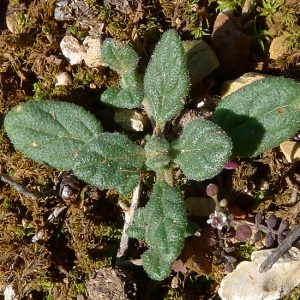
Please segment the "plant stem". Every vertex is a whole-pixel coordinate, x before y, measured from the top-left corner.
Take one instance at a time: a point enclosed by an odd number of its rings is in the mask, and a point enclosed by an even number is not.
[[[125,214],[125,221],[119,248],[117,254],[116,265],[120,264],[120,261],[124,260],[125,257],[128,249],[128,244],[129,238],[127,234],[126,235],[126,230],[133,224],[134,216],[135,211],[137,210],[141,193],[142,189],[142,186],[141,181],[133,191],[133,193],[130,207],[129,207],[125,204],[121,202],[118,202],[118,203],[122,209]]]
[[[42,196],[38,193],[36,193],[29,190],[26,187],[10,178],[6,176],[2,175],[1,174],[0,180],[4,182],[9,184],[15,188],[18,192],[26,197],[31,199],[33,200],[37,200]]]
[[[274,264],[285,252],[291,248],[293,244],[300,236],[300,227],[297,227],[291,234],[287,236],[284,240],[272,253],[261,265],[259,271],[261,273],[265,272],[270,269]]]

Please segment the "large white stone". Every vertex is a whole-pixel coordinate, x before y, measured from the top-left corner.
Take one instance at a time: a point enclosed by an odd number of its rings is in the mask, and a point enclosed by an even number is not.
[[[251,256],[251,262],[247,261],[241,262],[233,272],[228,274],[221,282],[220,287],[218,292],[222,300],[271,300],[280,299],[292,291],[300,282],[300,249],[293,247],[286,256],[281,257],[267,272],[259,273],[259,269],[262,262],[271,254],[274,249],[262,250],[253,252]]]

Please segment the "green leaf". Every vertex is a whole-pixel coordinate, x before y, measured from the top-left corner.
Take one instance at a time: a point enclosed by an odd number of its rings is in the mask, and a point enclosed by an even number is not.
[[[185,237],[191,236],[195,234],[199,229],[199,225],[196,223],[190,220],[188,220],[187,229],[186,227]]]
[[[267,78],[248,85],[224,98],[216,110],[214,118],[214,122],[220,125],[223,129],[231,138],[233,142],[233,156],[256,156],[268,150],[273,148],[282,142],[290,138],[296,132],[300,125],[300,85],[296,82],[289,79],[279,78]]]
[[[160,281],[168,277],[170,274],[173,268],[174,262],[176,258],[172,261],[166,261],[164,256],[157,254],[155,250],[148,250],[143,254],[142,259],[143,267],[147,273],[152,279]]]
[[[140,239],[144,239],[146,234],[146,230],[144,218],[144,213],[145,209],[144,208],[140,208],[135,212],[134,216],[135,224],[134,224],[126,230],[126,234],[131,237],[133,238]]]
[[[101,101],[112,106],[120,108],[134,108],[140,106],[143,100],[143,94],[142,81],[136,72],[130,72],[123,74],[121,81],[121,85],[122,89],[113,87],[106,90],[101,96]]]
[[[116,188],[120,194],[124,194],[130,192],[138,183],[140,179],[140,170],[144,163],[145,159],[145,152],[141,147],[132,143],[126,136],[115,133],[103,133],[82,147],[78,153],[73,170],[77,177],[87,182],[104,189],[109,189]]]
[[[169,142],[166,139],[159,136],[151,136],[147,135],[145,140],[146,140],[145,148],[146,154],[146,166],[151,169],[156,171],[164,169],[168,166],[170,162],[170,158],[169,154],[170,146]]]
[[[193,41],[182,41],[183,45],[187,59],[187,67],[190,75],[191,85],[194,85],[205,77],[215,69],[219,67],[219,63],[216,55],[210,46],[205,42],[201,40],[197,40]]]
[[[179,190],[170,186],[165,181],[157,181],[154,185],[152,195],[149,201],[143,210],[142,215],[136,212],[137,218],[135,214],[135,222],[132,227],[128,232],[128,234],[137,232],[140,233],[139,228],[146,228],[145,235],[145,241],[150,246],[150,250],[145,253],[142,258],[144,267],[150,277],[156,280],[161,280],[168,276],[172,268],[173,263],[179,255],[183,245],[187,222],[185,207],[183,201],[182,196]]]
[[[30,102],[22,103],[14,107],[6,116],[4,124],[8,135],[15,147],[29,157],[38,162],[47,164],[53,167],[68,170],[72,169],[74,163],[75,155],[85,143],[102,133],[102,127],[99,121],[92,115],[81,107],[70,103],[50,101],[32,101]]]
[[[170,120],[182,110],[188,90],[189,84],[189,79],[186,64],[186,59],[184,53],[183,47],[177,32],[173,30],[165,32],[156,48],[148,67],[144,78],[145,104],[146,108],[149,108],[148,115],[153,118],[156,123],[156,126],[162,131],[166,122]]]
[[[195,119],[187,124],[181,137],[177,140],[172,142],[171,146],[172,156],[175,162],[180,166],[187,177],[194,180],[203,180],[211,178],[220,172],[230,156],[232,145],[230,139],[219,126],[209,121],[202,119]]]
[[[109,65],[109,67],[122,74],[131,71],[135,70],[137,65],[138,59],[138,55],[129,45],[121,43],[117,43],[112,39],[106,39],[103,44],[101,52],[102,59],[105,63]]]
[[[117,43],[112,39],[105,39],[102,50],[102,57],[103,61],[107,63],[110,67],[120,73],[122,76],[120,83],[122,89],[118,88],[110,88],[105,91],[101,96],[101,101],[112,106],[120,108],[134,108],[142,104],[143,98],[143,91],[142,80],[136,71],[137,64],[138,60],[138,56],[136,52],[129,46],[125,44]]]

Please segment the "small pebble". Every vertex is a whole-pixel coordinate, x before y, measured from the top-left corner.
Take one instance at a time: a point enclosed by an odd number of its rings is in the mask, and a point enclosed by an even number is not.
[[[120,109],[116,111],[114,119],[116,123],[120,124],[123,128],[133,131],[144,131],[149,122],[149,120],[146,114],[137,110],[133,109]]]
[[[104,66],[106,65],[103,61],[101,57],[101,39],[95,37],[87,36],[83,42],[83,52],[82,52],[84,60],[86,65],[91,68],[95,68],[100,66]]]
[[[63,73],[58,74],[55,79],[55,86],[65,86],[72,85],[72,80],[70,76],[67,72],[63,72]]]
[[[296,162],[300,160],[300,144],[299,142],[291,141],[286,141],[280,144],[280,148],[288,162],[291,163],[292,163]]]
[[[62,40],[60,44],[61,49],[64,56],[67,58],[71,65],[79,64],[82,63],[83,60],[82,47],[79,42],[75,37],[71,36],[65,36]]]

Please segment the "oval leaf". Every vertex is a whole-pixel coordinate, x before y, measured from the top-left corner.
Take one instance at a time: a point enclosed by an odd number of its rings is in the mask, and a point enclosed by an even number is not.
[[[135,70],[137,65],[138,59],[138,55],[129,45],[121,43],[117,43],[112,39],[106,39],[103,44],[101,52],[101,56],[103,61],[108,64],[111,68],[120,73],[124,73],[126,72]]]
[[[289,226],[289,221],[287,219],[283,219],[280,224],[278,230],[279,233],[283,233]]]
[[[179,190],[169,186],[165,181],[159,181],[154,184],[152,196],[145,208],[146,210],[144,214],[145,222],[148,226],[145,238],[146,242],[167,261],[174,262],[182,249],[184,237],[187,224],[186,212],[182,196]]]
[[[146,252],[142,257],[143,262],[143,266],[150,277],[156,280],[162,280],[170,274],[174,262],[179,255],[183,245],[187,227],[187,221],[185,208],[180,191],[170,186],[164,181],[159,181],[154,184],[152,196],[146,206],[142,210],[142,218],[138,208],[134,218],[134,223],[126,232],[131,236],[136,236],[136,232],[140,238],[140,228],[146,228],[145,235],[145,240],[151,249]]]
[[[140,170],[144,163],[145,159],[145,152],[141,147],[132,143],[126,136],[115,133],[104,133],[99,136],[88,143],[79,150],[73,170],[77,177],[87,182],[104,189],[109,189],[116,188],[120,194],[124,194],[130,192],[138,183],[140,179]]]
[[[258,231],[254,234],[253,241],[254,244],[258,242],[258,240],[259,242],[262,236],[262,232],[260,231]]]
[[[265,221],[268,227],[268,229],[271,229],[275,227],[277,222],[277,217],[273,214],[272,213],[266,221]]]
[[[211,178],[219,173],[228,159],[231,153],[231,147],[232,147],[230,139],[219,126],[211,122],[201,119],[196,119],[187,124],[183,132],[182,136],[171,144],[172,152],[172,156],[175,162],[181,167],[183,171],[190,179],[201,180]]]
[[[252,232],[251,228],[247,225],[241,225],[237,227],[236,232],[236,237],[239,241],[244,242],[245,242],[251,237],[252,233]]]
[[[142,259],[143,267],[147,273],[152,279],[160,281],[164,279],[169,276],[173,268],[173,265],[176,258],[175,258],[173,262],[167,261],[165,260],[163,256],[158,255],[154,250],[148,250],[143,254]]]
[[[268,233],[265,237],[265,243],[266,247],[271,247],[275,242],[275,241],[271,233]]]
[[[163,34],[159,44],[157,46],[147,69],[144,79],[144,86],[146,107],[149,106],[150,112],[147,111],[148,115],[154,118],[157,127],[161,130],[163,129],[166,122],[172,119],[175,115],[181,111],[184,105],[184,100],[187,94],[189,86],[189,81],[184,52],[183,47],[177,32],[173,30],[169,30]]]
[[[263,215],[259,212],[259,213],[256,214],[255,218],[255,222],[256,226],[257,226],[262,223],[264,219]]]
[[[233,156],[256,156],[276,146],[289,138],[296,132],[300,125],[300,85],[290,79],[278,78],[265,78],[265,79],[255,82],[240,89],[224,98],[215,112],[214,122],[222,127],[231,138],[233,142]]]
[[[141,104],[143,100],[143,96],[142,81],[136,72],[128,72],[123,75],[120,85],[121,84],[122,89],[118,88],[112,87],[106,90],[101,96],[101,101],[112,106],[120,108],[133,108],[137,107]]]
[[[92,115],[81,107],[70,103],[50,101],[33,101],[22,103],[13,108],[6,116],[4,124],[8,135],[16,148],[32,159],[38,162],[47,164],[53,167],[67,170],[71,170],[74,164],[75,154],[83,145],[96,136],[102,133],[102,127],[99,121]]]

